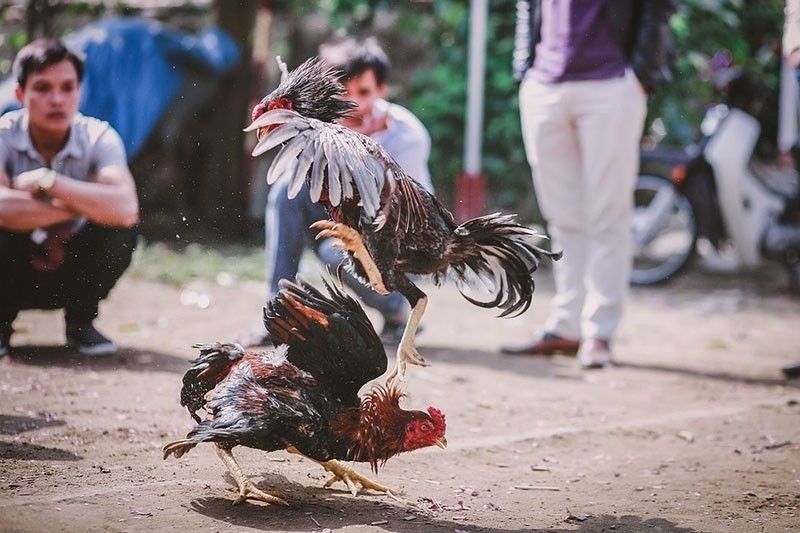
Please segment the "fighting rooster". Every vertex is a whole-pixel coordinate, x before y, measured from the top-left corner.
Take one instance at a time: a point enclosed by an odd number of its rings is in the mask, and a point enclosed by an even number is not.
[[[347,114],[354,104],[342,98],[344,91],[336,72],[314,57],[290,73],[280,61],[284,75],[279,86],[255,107],[252,114],[253,121],[246,131],[256,130],[259,141],[253,151],[255,157],[283,144],[268,173],[267,180],[270,185],[283,176],[291,180],[288,190],[289,198],[296,196],[305,182],[309,184],[311,199],[324,205],[333,221],[316,222],[311,228],[319,231],[317,238],[336,237],[349,256],[351,268],[377,292],[399,291],[411,303],[412,311],[397,350],[397,364],[388,381],[404,376],[406,363],[427,365],[414,346],[415,332],[426,307],[427,296],[408,278],[407,274],[432,274],[438,284],[449,272],[454,274],[464,297],[477,306],[502,308],[501,317],[522,314],[530,306],[534,290],[533,274],[542,256],[559,259],[560,255],[535,246],[543,236],[515,222],[513,216],[496,214],[479,217],[457,226],[451,213],[431,194],[415,183],[383,149],[370,138],[334,123]],[[467,296],[463,289],[479,280],[492,294],[483,300]]]
[[[238,344],[216,344],[197,345],[200,354],[183,378],[181,401],[198,424],[185,438],[165,445],[163,449],[164,457],[180,457],[201,442],[214,442],[218,455],[238,484],[239,494],[235,503],[250,499],[286,505],[285,500],[255,488],[242,471],[232,454],[232,448],[241,445],[266,451],[283,450],[300,454],[320,464],[334,475],[324,486],[343,481],[355,496],[361,488],[393,494],[391,489],[360,475],[337,460],[368,462],[374,472],[395,454],[434,445],[446,447],[444,414],[430,406],[426,412],[403,410],[398,403],[404,394],[393,388],[375,387],[360,400],[357,392],[366,382],[383,374],[387,367],[386,352],[360,304],[326,281],[327,296],[301,281],[295,284],[282,280],[280,292],[265,307],[265,325],[278,346],[267,353],[245,352]],[[205,407],[212,416],[203,422],[195,412]]]

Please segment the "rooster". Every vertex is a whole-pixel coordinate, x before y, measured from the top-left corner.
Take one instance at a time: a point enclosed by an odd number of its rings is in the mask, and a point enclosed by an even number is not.
[[[238,484],[237,503],[250,499],[285,505],[285,500],[256,488],[245,475],[232,454],[232,448],[238,445],[269,451],[284,450],[302,455],[320,464],[333,475],[325,487],[342,480],[355,496],[361,488],[391,494],[395,491],[359,474],[338,460],[368,462],[374,472],[395,454],[435,445],[446,447],[444,414],[433,406],[427,412],[404,410],[399,406],[403,394],[396,388],[374,387],[361,399],[357,392],[366,382],[383,374],[388,367],[384,348],[362,308],[355,300],[326,281],[327,296],[301,281],[296,284],[282,280],[280,292],[264,308],[265,327],[279,345],[264,353],[245,352],[240,345],[219,343],[199,345],[200,354],[182,379],[181,402],[198,424],[185,438],[165,445],[163,451],[164,457],[180,457],[199,443],[214,442],[218,455]],[[206,408],[212,416],[202,422],[196,411]]]
[[[462,293],[469,302],[482,307],[503,309],[500,316],[515,316],[526,311],[531,304],[534,288],[532,275],[542,257],[560,258],[560,253],[552,253],[535,245],[543,237],[535,231],[514,222],[514,215],[495,214],[479,217],[457,226],[451,213],[433,196],[406,174],[387,152],[371,139],[334,122],[346,115],[356,105],[342,97],[344,90],[336,70],[327,66],[319,58],[312,58],[290,73],[279,60],[283,73],[281,84],[252,109],[252,122],[245,131],[257,130],[258,142],[252,153],[255,157],[283,144],[266,175],[270,185],[283,176],[291,180],[287,194],[293,199],[307,182],[312,201],[322,203],[333,220],[314,223],[311,228],[319,231],[317,238],[334,237],[349,255],[351,269],[374,290],[384,295],[397,290],[409,301],[412,311],[397,349],[395,368],[387,381],[405,377],[406,363],[427,366],[415,347],[415,334],[427,303],[427,295],[409,279],[408,274],[431,274],[438,285],[449,273],[454,274]],[[463,288],[481,280],[492,293],[488,299],[471,298]]]

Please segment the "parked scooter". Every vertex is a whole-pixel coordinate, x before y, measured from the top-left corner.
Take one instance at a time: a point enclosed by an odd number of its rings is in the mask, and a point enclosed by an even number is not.
[[[800,195],[797,170],[760,163],[754,155],[761,128],[753,113],[760,99],[757,82],[745,74],[737,73],[726,85],[726,103],[714,106],[708,110],[701,124],[702,137],[682,152],[658,150],[642,151],[640,172],[635,193],[635,212],[633,224],[634,260],[631,282],[635,285],[652,285],[668,281],[692,263],[698,252],[710,266],[732,270],[756,266],[764,259],[780,261],[788,270],[791,291],[800,292]]]

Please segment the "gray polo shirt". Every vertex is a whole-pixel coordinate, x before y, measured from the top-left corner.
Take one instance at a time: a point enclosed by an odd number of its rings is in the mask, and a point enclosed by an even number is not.
[[[51,168],[60,174],[81,181],[93,181],[98,171],[106,166],[121,166],[127,168],[127,161],[122,140],[117,132],[106,122],[77,113],[72,122],[67,143],[52,159]],[[34,147],[28,131],[28,110],[22,109],[7,113],[0,117],[0,166],[10,178],[13,187],[14,177],[27,171],[47,166],[45,160]],[[39,244],[47,235],[42,230],[32,231],[31,238]],[[65,224],[72,225],[72,230],[77,231],[85,225],[86,219],[82,218]]]
[[[430,137],[426,128],[417,117],[404,107],[379,99],[374,104],[375,112],[388,114],[387,129],[372,134],[371,138],[384,148],[396,161],[405,173],[428,191],[434,193],[428,166],[431,144]]]
[[[127,161],[122,140],[117,132],[106,122],[77,113],[72,122],[67,143],[52,160],[51,168],[60,174],[82,181],[93,181],[97,172],[106,166],[121,166],[127,168]],[[26,109],[8,112],[0,118],[0,166],[11,179],[23,172],[46,166],[46,162],[33,145],[28,130],[28,114]]]

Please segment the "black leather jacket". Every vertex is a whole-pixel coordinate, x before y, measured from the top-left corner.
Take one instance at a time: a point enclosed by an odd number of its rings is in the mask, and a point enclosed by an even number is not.
[[[645,90],[649,93],[653,92],[668,76],[666,65],[671,39],[668,20],[677,7],[677,0],[606,0],[609,18],[614,36],[621,45],[632,68]],[[541,0],[518,0],[514,56],[513,61],[514,73],[517,80],[521,80],[527,70],[533,63],[536,45],[540,40],[541,18]]]

